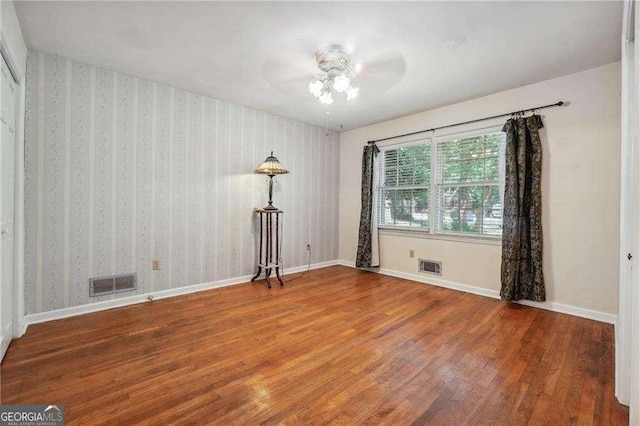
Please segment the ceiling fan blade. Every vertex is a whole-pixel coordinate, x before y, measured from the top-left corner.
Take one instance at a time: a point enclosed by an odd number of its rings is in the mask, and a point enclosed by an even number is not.
[[[313,73],[317,71],[317,66],[315,58],[315,51],[311,47],[310,40],[293,40],[278,53],[269,56],[262,66],[262,73],[264,78],[272,88],[284,94],[289,95],[302,91],[307,91],[308,84],[313,81]]]
[[[400,56],[396,55],[391,57],[376,59],[369,62],[362,60],[362,69],[355,79],[355,84],[365,88],[370,87],[377,92],[385,91],[400,83],[406,74],[406,61]]]
[[[402,70],[406,69],[406,62],[402,56],[398,55],[394,55],[392,56],[373,58],[370,60],[365,60],[361,61],[362,65],[362,70],[369,68],[381,69],[383,68],[393,70]]]

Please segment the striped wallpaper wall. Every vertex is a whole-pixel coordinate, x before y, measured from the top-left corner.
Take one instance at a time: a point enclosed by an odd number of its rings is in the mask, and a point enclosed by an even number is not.
[[[312,264],[338,259],[338,134],[316,127],[129,76],[85,65],[57,56],[31,51],[28,56],[25,140],[25,295],[27,315],[137,294],[133,292],[95,298],[88,297],[88,277],[130,272],[138,272],[138,294],[243,276],[255,272],[257,234],[252,209],[266,204],[268,177],[251,173],[272,150],[291,174],[280,176],[274,188],[274,204],[285,211],[283,256],[286,268],[307,264],[306,243],[312,246]],[[159,259],[161,270],[152,271],[152,259]]]

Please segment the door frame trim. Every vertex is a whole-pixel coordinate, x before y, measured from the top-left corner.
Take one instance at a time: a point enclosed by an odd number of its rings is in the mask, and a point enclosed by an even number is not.
[[[0,51],[5,60],[14,79],[16,83],[21,84],[24,82],[24,76],[21,75],[19,67],[17,65],[17,59],[9,41],[2,31],[0,29]]]
[[[0,53],[7,64],[16,84],[16,114],[15,133],[16,137],[15,152],[14,179],[14,266],[13,276],[14,284],[13,319],[13,338],[21,337],[26,330],[25,315],[24,286],[24,166],[24,125],[25,77],[19,70],[17,57],[11,43],[0,28]]]
[[[625,1],[621,39],[622,62],[621,71],[621,86],[622,90],[621,107],[620,206],[619,276],[618,295],[618,314],[615,326],[615,394],[619,402],[625,405],[629,405],[630,399],[631,312],[632,307],[631,291],[637,259],[626,259],[627,252],[637,256],[634,243],[635,235],[630,235],[633,231],[633,224],[636,207],[629,205],[634,201],[632,196],[630,200],[627,195],[637,179],[636,150],[638,145],[629,121],[630,109],[633,105],[632,92],[636,59],[634,57],[635,42],[634,37],[634,0]]]
[[[620,402],[629,406],[629,420],[631,425],[640,422],[640,334],[640,289],[637,285],[640,281],[640,233],[637,226],[640,209],[637,198],[628,199],[629,187],[637,187],[640,171],[640,122],[637,118],[637,113],[640,108],[640,44],[635,38],[635,29],[640,23],[640,13],[635,6],[635,0],[625,0],[621,43],[622,50],[621,149],[621,162],[620,177],[621,181],[620,204],[620,262],[618,318],[615,327],[615,352],[616,356],[615,375],[615,394]],[[627,252],[634,256],[627,260]],[[634,122],[630,117],[636,117]],[[634,206],[628,206],[632,201]]]

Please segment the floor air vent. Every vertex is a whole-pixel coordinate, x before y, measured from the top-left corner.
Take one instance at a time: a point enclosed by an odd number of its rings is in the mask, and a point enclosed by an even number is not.
[[[442,275],[442,262],[435,261],[422,259],[418,259],[418,271],[421,272],[428,273],[436,275]]]
[[[99,296],[128,291],[135,290],[137,286],[137,277],[136,273],[130,273],[128,274],[123,274],[108,276],[90,278],[89,283],[89,292],[91,297]]]

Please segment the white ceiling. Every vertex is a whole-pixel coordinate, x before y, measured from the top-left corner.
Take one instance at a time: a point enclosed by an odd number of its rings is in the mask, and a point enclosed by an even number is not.
[[[617,1],[589,2],[69,2],[46,1],[42,2],[16,2],[16,8],[27,43],[33,49],[62,55],[78,61],[167,84],[183,89],[308,123],[325,126],[327,108],[309,93],[307,87],[315,71],[315,51],[326,44],[341,44],[353,48],[355,62],[362,62],[363,70],[355,82],[360,88],[360,97],[347,103],[341,95],[330,107],[330,127],[350,129],[568,74],[620,60],[620,40],[622,21],[622,3]]]

